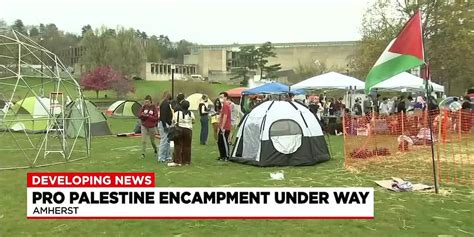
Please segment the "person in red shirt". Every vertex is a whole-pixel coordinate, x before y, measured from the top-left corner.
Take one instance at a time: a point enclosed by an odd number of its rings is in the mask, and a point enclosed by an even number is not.
[[[231,125],[231,103],[228,99],[228,92],[221,92],[219,95],[219,100],[222,104],[222,108],[220,112],[219,126],[218,133],[218,147],[220,156],[218,160],[223,160],[225,161],[229,159],[229,135],[231,131],[232,126]]]
[[[141,158],[145,158],[145,155],[147,139],[150,139],[152,146],[154,150],[155,156],[157,155],[157,147],[155,141],[156,127],[158,123],[158,110],[156,106],[152,102],[151,96],[147,95],[145,98],[144,104],[140,110],[139,115],[141,122],[142,144],[142,151]]]

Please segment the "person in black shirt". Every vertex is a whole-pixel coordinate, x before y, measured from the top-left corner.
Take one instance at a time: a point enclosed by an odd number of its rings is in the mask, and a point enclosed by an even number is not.
[[[170,146],[170,142],[168,139],[168,128],[172,125],[173,111],[172,113],[170,102],[172,98],[170,91],[165,91],[163,94],[162,101],[160,104],[160,119],[158,129],[159,127],[160,141],[158,156],[158,162],[166,162],[171,160]]]
[[[404,112],[402,113],[406,114],[406,108],[405,99],[403,95],[401,96],[400,96],[397,106],[397,112],[399,113]]]
[[[471,108],[471,101],[469,96],[465,96],[464,98],[464,102],[462,104],[462,108],[461,106],[462,110],[464,110],[469,111]]]
[[[206,95],[202,95],[200,104],[199,104],[198,108],[200,116],[201,127],[200,136],[200,144],[202,145],[206,145],[208,136],[209,124],[209,112],[210,110],[208,100],[208,96]]]
[[[362,99],[358,98],[355,101],[355,103],[353,107],[354,114],[357,116],[361,116],[362,115],[362,111],[361,100]]]

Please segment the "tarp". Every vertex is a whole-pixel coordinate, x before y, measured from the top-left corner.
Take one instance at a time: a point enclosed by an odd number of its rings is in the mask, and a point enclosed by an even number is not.
[[[273,82],[271,83],[267,83],[260,86],[249,89],[242,91],[243,96],[244,95],[261,94],[281,94],[290,92],[290,89],[288,85],[282,84],[277,82]],[[291,93],[296,94],[305,94],[304,90],[292,90]]]
[[[364,82],[356,78],[355,78],[335,72],[330,72],[316,76],[310,78],[295,84],[291,86],[291,90],[304,89],[308,90],[311,89],[350,89],[350,87],[362,90],[364,89]]]
[[[425,91],[425,81],[421,78],[406,72],[403,72],[384,81],[371,87],[380,91],[405,91],[410,92]],[[435,92],[444,92],[444,86],[431,82],[432,87]]]

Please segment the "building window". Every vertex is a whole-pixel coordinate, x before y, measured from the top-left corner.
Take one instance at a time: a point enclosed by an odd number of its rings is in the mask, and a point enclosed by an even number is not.
[[[151,64],[151,74],[155,74],[155,65],[153,64]]]

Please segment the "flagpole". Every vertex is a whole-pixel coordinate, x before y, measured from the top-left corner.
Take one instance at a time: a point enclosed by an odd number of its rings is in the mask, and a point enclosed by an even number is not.
[[[425,82],[425,86],[427,103],[427,107],[426,107],[428,119],[430,133],[431,155],[432,160],[433,176],[434,183],[435,189],[435,193],[439,193],[439,186],[437,176],[437,172],[435,158],[434,150],[433,131],[432,117],[430,112],[430,108],[429,108],[431,92],[429,87],[431,78],[430,73],[430,68],[429,64],[425,63],[424,68],[425,66],[424,75],[426,81]]]

